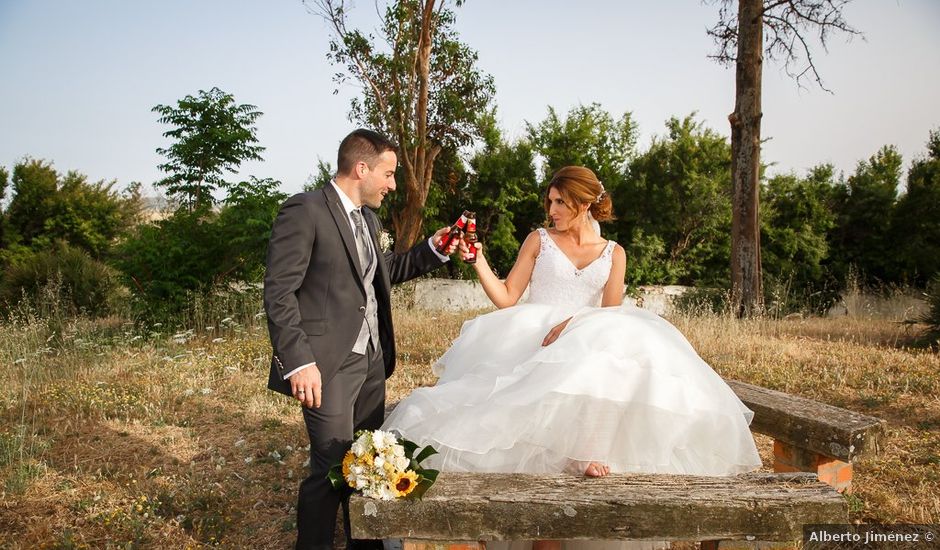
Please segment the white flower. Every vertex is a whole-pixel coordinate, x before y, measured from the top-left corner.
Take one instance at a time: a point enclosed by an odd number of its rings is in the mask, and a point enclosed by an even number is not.
[[[385,463],[385,459],[381,456],[379,456],[374,459],[374,464],[376,468],[381,468]]]
[[[394,242],[394,241],[389,232],[384,230],[380,232],[378,239],[380,247],[384,253],[390,250]]]
[[[364,455],[368,452],[370,446],[364,435],[358,439],[352,444],[351,449],[355,456],[360,457]]]
[[[377,451],[381,451],[385,449],[387,445],[386,434],[387,433],[380,430],[375,430],[372,437],[372,442],[374,447]]]

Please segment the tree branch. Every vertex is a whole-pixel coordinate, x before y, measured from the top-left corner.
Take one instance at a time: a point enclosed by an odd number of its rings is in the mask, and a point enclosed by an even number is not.
[[[374,79],[369,73],[365,64],[358,54],[348,46],[349,33],[346,29],[345,22],[344,1],[340,0],[337,8],[332,0],[312,0],[319,10],[319,15],[332,25],[335,33],[345,48],[345,53],[354,63],[362,79],[368,84],[381,110],[388,111],[386,98]]]

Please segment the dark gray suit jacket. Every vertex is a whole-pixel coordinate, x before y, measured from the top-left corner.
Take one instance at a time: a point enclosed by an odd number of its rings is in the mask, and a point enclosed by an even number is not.
[[[267,267],[264,282],[264,303],[273,352],[268,384],[269,389],[290,395],[290,383],[283,376],[305,363],[317,362],[324,384],[330,380],[351,351],[364,319],[366,299],[354,237],[337,192],[330,184],[321,189],[293,196],[283,204],[274,223],[267,253]],[[363,206],[362,210],[380,260],[373,280],[378,306],[379,332],[385,363],[386,378],[392,374],[395,364],[395,345],[391,313],[390,286],[419,276],[444,264],[424,240],[404,254],[381,253],[377,238],[382,227],[375,213]]]

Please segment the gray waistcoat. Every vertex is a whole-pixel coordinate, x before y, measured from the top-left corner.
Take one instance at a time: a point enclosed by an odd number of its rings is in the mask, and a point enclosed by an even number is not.
[[[377,304],[373,282],[378,261],[382,261],[378,255],[378,251],[373,250],[373,256],[374,258],[368,271],[363,277],[363,282],[366,293],[366,306],[363,323],[352,351],[359,354],[365,354],[370,337],[376,349],[380,347],[378,330]]]

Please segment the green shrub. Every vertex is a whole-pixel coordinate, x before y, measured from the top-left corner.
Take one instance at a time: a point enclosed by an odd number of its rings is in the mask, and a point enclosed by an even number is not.
[[[127,299],[127,290],[120,284],[118,272],[91,257],[87,252],[60,242],[50,249],[20,254],[15,261],[7,265],[0,288],[0,302],[8,306],[27,305],[43,316],[84,314],[94,317],[101,317],[121,312]]]
[[[181,210],[169,218],[150,224],[142,224],[119,246],[114,262],[126,278],[128,287],[132,289],[134,297],[132,305],[136,317],[164,322],[174,318],[184,311],[195,295],[207,295],[220,286],[222,275],[231,269],[224,239],[214,221],[217,215],[206,210],[188,212]]]
[[[695,287],[689,289],[674,300],[673,307],[677,313],[689,316],[712,315],[725,315],[730,313],[730,290],[718,288]]]

